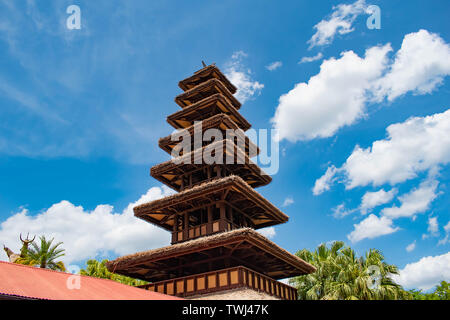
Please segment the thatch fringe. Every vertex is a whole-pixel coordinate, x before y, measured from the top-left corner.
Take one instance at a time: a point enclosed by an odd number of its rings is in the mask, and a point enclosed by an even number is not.
[[[227,177],[207,182],[193,187],[176,194],[134,207],[135,216],[141,217],[142,216],[149,212],[162,209],[162,208],[186,201],[195,197],[204,196],[204,194],[211,193],[223,189],[228,186],[231,186],[240,191],[242,195],[244,195],[251,200],[262,207],[276,219],[281,223],[288,221],[289,217],[282,212],[245,182],[243,179],[237,176],[232,175]]]
[[[109,271],[118,270],[122,270],[134,265],[140,264],[149,261],[154,261],[171,256],[181,256],[187,254],[191,251],[200,251],[204,249],[223,245],[223,243],[229,240],[246,240],[267,249],[274,255],[299,269],[305,273],[311,273],[315,271],[315,267],[298,257],[290,253],[251,228],[243,228],[211,235],[161,248],[136,253],[121,257],[107,263],[107,267]]]
[[[226,86],[229,91],[233,94],[237,91],[237,88],[227,79],[216,65],[212,64],[201,69],[197,71],[191,76],[179,82],[179,86],[182,90],[186,91],[202,82],[203,82],[211,78],[215,78],[219,80]]]
[[[237,110],[241,107],[241,103],[237,100],[225,86],[221,81],[214,78],[211,79],[196,86],[179,95],[175,98],[175,102],[182,108],[186,107],[207,97],[215,93],[220,93],[226,97],[232,104]],[[184,100],[191,101],[188,103]]]
[[[252,126],[248,122],[237,110],[225,96],[220,93],[216,93],[188,106],[185,107],[181,110],[174,113],[167,117],[167,122],[176,129],[185,128],[180,126],[175,122],[186,117],[190,114],[195,112],[195,119],[190,120],[193,122],[196,121],[204,120],[204,118],[201,118],[201,111],[209,108],[219,103],[223,105],[227,111],[221,110],[221,112],[226,113],[231,117],[235,119],[235,121],[240,127],[244,131],[248,130]]]

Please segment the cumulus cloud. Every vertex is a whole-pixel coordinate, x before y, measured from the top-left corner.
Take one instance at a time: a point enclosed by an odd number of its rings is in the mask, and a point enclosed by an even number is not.
[[[259,233],[266,237],[270,239],[276,236],[276,232],[274,227],[268,227],[266,228],[265,228],[257,230]]]
[[[352,51],[342,52],[340,58],[331,58],[323,61],[319,73],[311,77],[308,82],[297,83],[293,89],[280,97],[278,106],[272,120],[274,127],[280,130],[280,139],[285,139],[293,141],[332,137],[342,127],[351,125],[360,119],[367,116],[367,106],[381,102],[385,99],[392,101],[409,92],[416,94],[428,94],[443,82],[444,77],[450,74],[450,47],[439,35],[423,30],[406,35],[400,48],[393,59],[389,58],[388,53],[392,50],[390,44],[369,48],[365,53],[365,57],[360,57]]]
[[[278,106],[272,121],[274,125],[280,132],[280,140],[287,139],[294,142],[298,140],[307,140],[317,138],[325,138],[334,135],[339,128],[353,123],[358,119],[364,116],[364,107],[366,100],[366,91],[372,86],[372,82],[380,77],[387,64],[387,54],[391,49],[390,45],[369,48],[362,59],[352,51],[343,52],[339,59],[331,58],[322,62],[319,73],[309,79],[308,83],[299,83],[290,91],[280,97]]]
[[[438,228],[439,230],[439,225],[437,219],[437,217],[429,217],[428,222],[428,226],[427,231],[428,231],[430,236],[437,236],[439,235]]]
[[[324,175],[315,181],[315,184],[312,191],[314,195],[318,195],[330,189],[331,185],[336,179],[336,174],[338,173],[338,169],[334,166],[333,165],[329,167],[328,166],[327,170]]]
[[[251,74],[251,70],[245,67],[243,60],[248,56],[245,52],[241,51],[236,51],[232,56],[230,61],[226,64],[225,74],[228,78],[237,88],[236,98],[243,103],[255,96],[259,95],[264,87],[264,85],[252,79]]]
[[[284,207],[286,207],[294,203],[294,199],[291,197],[287,197],[284,201],[282,205]]]
[[[367,214],[367,212],[371,209],[376,207],[390,202],[394,197],[397,192],[397,189],[393,189],[387,192],[383,189],[380,190],[375,192],[366,192],[363,197],[361,202],[360,209],[362,214]]]
[[[445,232],[446,234],[444,238],[440,240],[439,239],[438,245],[443,245],[450,242],[449,238],[450,232],[450,220],[444,227]]]
[[[364,239],[372,239],[384,235],[390,234],[396,232],[400,228],[392,226],[392,220],[384,216],[380,217],[380,218],[373,214],[371,214],[358,224],[354,224],[354,230],[346,237],[353,243],[360,241]]]
[[[300,64],[307,63],[319,60],[323,58],[323,55],[320,51],[317,55],[309,57],[304,57],[297,63]]]
[[[409,252],[413,252],[411,251],[415,250],[416,246],[416,241],[413,242],[406,247],[406,251]]]
[[[332,209],[334,219],[335,218],[343,218],[350,214],[351,214],[358,210],[358,208],[352,209],[347,209],[344,203],[339,204],[339,205]]]
[[[401,204],[400,206],[393,206],[382,210],[382,214],[388,217],[393,219],[403,217],[415,217],[418,213],[422,213],[428,210],[431,203],[437,196],[436,190],[439,183],[433,179],[427,179],[421,183],[419,187],[415,188],[408,193],[403,195],[399,197]],[[435,222],[435,218],[431,218],[431,223]]]
[[[174,192],[164,186],[162,188],[156,187],[152,188],[135,202],[130,204],[121,212],[115,212],[112,205],[98,205],[94,210],[90,211],[66,201],[62,201],[53,205],[45,211],[36,215],[30,215],[28,211],[24,209],[0,223],[0,240],[17,253],[20,248],[19,234],[28,232],[32,235],[44,235],[48,238],[55,238],[55,242],[62,241],[66,254],[62,259],[67,264],[82,262],[88,259],[104,256],[108,254],[117,255],[122,255],[164,246],[170,243],[170,234],[162,229],[134,217],[132,210],[134,206],[158,199]],[[2,256],[6,261],[6,255]]]
[[[282,62],[280,61],[277,61],[273,62],[266,66],[266,69],[270,71],[273,71],[281,67],[282,66]]]
[[[450,252],[437,256],[432,256],[424,257],[418,261],[413,263],[407,264],[404,268],[399,271],[399,275],[394,275],[392,276],[395,281],[407,289],[414,288],[418,288],[424,290],[428,290],[439,284],[443,280],[449,281],[450,277]]]
[[[372,146],[364,149],[357,145],[342,167],[338,168],[330,166],[322,177],[317,180],[314,194],[319,194],[324,191],[329,190],[332,183],[337,180],[345,184],[347,189],[363,186],[372,185],[377,186],[386,183],[393,185],[415,178],[419,173],[432,170],[440,165],[448,164],[450,160],[450,109],[442,113],[439,113],[424,117],[413,117],[404,122],[391,125],[387,128],[387,138],[373,142]],[[428,182],[427,187],[424,191],[428,190],[428,196],[435,183]]]
[[[361,204],[357,207],[353,209],[347,209],[344,203],[339,204],[339,205],[332,209],[333,217],[338,218],[343,218],[352,213],[359,211],[365,216],[371,209],[386,203],[391,202],[397,192],[397,189],[393,189],[387,192],[382,189],[375,192],[366,192],[363,197]]]
[[[438,35],[422,29],[419,32],[407,34],[404,38],[400,49],[396,54],[394,61],[386,75],[375,84],[375,93],[380,101],[386,96],[389,101],[392,101],[398,97],[410,91],[415,94],[426,94],[432,92],[438,85],[442,84],[444,77],[450,74],[450,46],[446,43]]]
[[[367,6],[364,0],[359,0],[351,4],[340,4],[336,6],[333,6],[333,11],[327,18],[322,20],[313,27],[317,31],[308,42],[310,45],[310,49],[313,47],[326,45],[332,42],[336,34],[346,34],[354,31],[352,25],[357,17],[366,12]]]

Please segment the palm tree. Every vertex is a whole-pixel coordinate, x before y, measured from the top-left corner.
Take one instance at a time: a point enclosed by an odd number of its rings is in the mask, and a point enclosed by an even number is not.
[[[62,271],[66,271],[65,264],[61,261],[55,261],[66,254],[62,253],[66,250],[57,248],[62,244],[62,242],[52,245],[54,238],[48,241],[44,236],[40,236],[40,246],[33,242],[32,244],[32,248],[28,250],[28,254],[26,258],[27,264],[39,266],[41,268],[45,268],[49,269]]]
[[[317,271],[311,274],[297,277],[291,280],[291,284],[295,285],[298,289],[299,298],[311,300],[328,299],[361,299],[365,300],[382,299],[407,299],[411,296],[390,278],[390,274],[398,274],[398,270],[396,266],[387,264],[384,260],[384,257],[380,251],[373,249],[369,250],[363,257],[357,257],[355,251],[340,241],[335,241],[329,248],[324,244],[320,245],[313,253],[307,250],[298,251],[296,255],[315,266]]]
[[[133,286],[145,285],[147,282],[140,280],[109,272],[106,266],[107,260],[99,261],[92,259],[86,262],[87,268],[80,270],[80,274],[83,275],[112,280],[128,285]]]

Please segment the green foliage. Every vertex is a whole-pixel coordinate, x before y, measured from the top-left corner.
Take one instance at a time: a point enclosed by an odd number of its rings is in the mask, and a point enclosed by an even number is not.
[[[367,252],[364,257],[357,257],[355,251],[340,241],[336,241],[329,248],[324,244],[320,245],[313,253],[307,250],[302,250],[296,253],[297,256],[308,262],[316,267],[317,271],[311,274],[297,277],[291,279],[290,283],[298,288],[299,299],[316,300],[362,300],[395,299],[411,299],[411,294],[403,290],[401,286],[397,284],[390,278],[390,274],[398,274],[397,266],[388,264],[384,261],[384,257],[380,251],[372,249]],[[380,272],[374,274],[374,269]]]
[[[58,248],[62,243],[61,241],[54,245],[53,244],[54,239],[48,240],[44,236],[40,236],[40,246],[33,242],[31,243],[32,247],[28,249],[25,257],[20,259],[16,263],[38,266],[41,268],[45,268],[49,269],[62,271],[66,271],[65,264],[61,261],[55,261],[59,258],[65,255],[64,253],[65,249]]]
[[[434,291],[430,293],[423,293],[422,290],[412,290],[408,291],[411,295],[414,300],[450,300],[450,283],[449,283],[445,281],[441,281],[440,285],[437,285]]]
[[[86,269],[82,269],[80,272],[81,275],[83,275],[112,280],[128,285],[133,286],[137,286],[147,284],[147,282],[140,280],[116,274],[111,272],[107,270],[106,265],[108,260],[104,260],[100,262],[96,260],[92,259],[87,261],[87,265]]]

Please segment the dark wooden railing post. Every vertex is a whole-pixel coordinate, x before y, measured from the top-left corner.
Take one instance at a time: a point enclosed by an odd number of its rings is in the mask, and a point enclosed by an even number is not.
[[[188,213],[185,213],[184,216],[184,223],[183,236],[183,240],[187,240],[188,239],[189,225],[189,218]]]
[[[213,208],[212,206],[208,206],[207,209],[207,234],[211,234],[212,232],[213,214]]]

